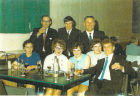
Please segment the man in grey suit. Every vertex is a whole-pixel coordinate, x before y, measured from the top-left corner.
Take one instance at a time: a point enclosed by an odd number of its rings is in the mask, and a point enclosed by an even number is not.
[[[83,43],[84,47],[84,53],[86,53],[90,51],[91,50],[90,45],[90,44],[92,40],[92,39],[97,38],[101,39],[102,41],[105,37],[105,33],[102,31],[96,30],[95,27],[96,23],[94,22],[96,22],[93,16],[86,16],[84,19],[84,23],[85,31],[80,34],[79,41]]]
[[[72,54],[70,51],[73,41],[74,42],[78,40],[78,37],[81,32],[79,29],[75,28],[76,24],[75,20],[70,16],[68,16],[64,18],[64,23],[65,27],[61,28],[58,29],[58,38],[63,39],[66,43],[66,50],[64,52],[65,55],[69,57],[73,55]]]

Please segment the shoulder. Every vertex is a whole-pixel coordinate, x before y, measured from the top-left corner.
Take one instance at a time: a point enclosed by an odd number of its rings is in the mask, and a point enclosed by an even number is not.
[[[51,32],[57,33],[56,29],[50,28],[49,27],[48,32],[52,31]]]
[[[81,30],[80,30],[76,28],[72,28],[72,32],[73,31],[81,33]]]
[[[34,52],[31,54],[34,56],[36,56],[40,57],[38,53]]]
[[[61,54],[61,57],[65,59],[69,59],[63,54]]]
[[[94,54],[94,52],[92,51],[90,51],[85,54],[89,55]]]
[[[64,31],[65,29],[65,27],[61,28],[59,28],[58,31]]]

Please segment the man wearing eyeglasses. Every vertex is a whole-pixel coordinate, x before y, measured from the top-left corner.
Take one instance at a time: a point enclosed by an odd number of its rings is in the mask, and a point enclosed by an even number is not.
[[[38,53],[40,56],[43,61],[44,59],[47,55],[48,55],[52,53],[51,46],[52,42],[57,36],[57,31],[54,29],[50,28],[51,24],[52,24],[52,20],[49,16],[45,15],[43,17],[42,15],[41,22],[42,27],[40,28],[36,28],[34,29],[32,34],[30,38],[33,43],[34,47],[34,51]]]

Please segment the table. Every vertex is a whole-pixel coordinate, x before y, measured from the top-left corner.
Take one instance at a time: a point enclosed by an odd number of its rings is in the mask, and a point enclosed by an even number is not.
[[[28,74],[28,75],[24,77],[22,76],[21,75],[18,71],[4,70],[2,71],[0,71],[0,79],[3,79],[16,82],[19,83],[28,84],[32,84],[36,86],[37,87],[48,87],[62,90],[64,92],[73,87],[80,84],[81,83],[85,81],[90,79],[91,77],[91,75],[89,74],[84,74],[81,76],[75,76],[70,80],[66,80],[66,77],[65,76],[55,77],[49,76],[45,76],[42,74],[38,72],[32,74]]]

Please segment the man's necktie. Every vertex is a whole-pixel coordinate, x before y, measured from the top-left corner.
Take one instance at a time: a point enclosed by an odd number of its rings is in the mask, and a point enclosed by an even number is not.
[[[91,33],[89,33],[89,40],[91,43],[92,38]]]
[[[108,61],[108,57],[106,57],[106,59],[102,72],[100,80],[103,80],[104,75],[107,65]]]
[[[43,35],[43,46],[45,50],[46,37],[47,36],[45,32]]]

